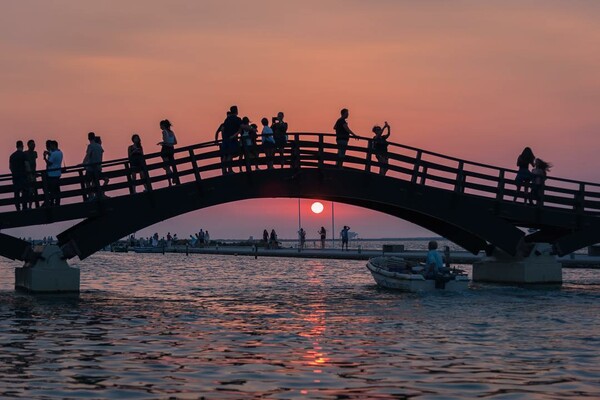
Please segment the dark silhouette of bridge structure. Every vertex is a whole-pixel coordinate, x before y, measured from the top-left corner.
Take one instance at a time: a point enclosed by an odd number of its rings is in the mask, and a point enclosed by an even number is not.
[[[83,166],[65,167],[61,179],[61,205],[16,211],[11,175],[0,176],[0,229],[49,224],[60,221],[81,220],[56,236],[66,258],[78,257],[84,259],[108,244],[150,225],[191,211],[239,200],[265,198],[311,198],[349,204],[382,212],[412,222],[438,234],[475,253],[493,246],[515,256],[525,241],[551,243],[559,256],[600,241],[600,184],[549,177],[545,184],[543,200],[532,206],[524,204],[522,191],[514,203],[516,170],[482,164],[395,143],[389,143],[389,162],[387,176],[382,176],[369,139],[350,142],[342,168],[336,167],[337,151],[334,135],[318,133],[293,133],[282,157],[275,155],[275,165],[283,164],[283,168],[267,169],[265,154],[253,159],[245,148],[246,158],[232,161],[235,173],[225,175],[218,142],[213,141],[179,148],[175,151],[177,171],[181,184],[169,186],[160,153],[146,155],[146,177],[135,176],[126,158],[102,163],[103,175],[111,181],[102,189],[107,196],[90,201]],[[0,255],[14,260],[27,260],[31,253],[31,243],[0,232]],[[48,204],[45,173],[41,172],[35,185],[35,202]],[[534,228],[536,232],[527,234],[527,228]]]

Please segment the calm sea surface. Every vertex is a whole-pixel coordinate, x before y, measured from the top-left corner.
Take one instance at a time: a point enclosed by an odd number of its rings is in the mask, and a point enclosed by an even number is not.
[[[100,399],[181,399],[314,398],[325,399],[410,398],[437,399],[460,398],[529,399],[600,398],[600,270],[564,270],[565,283],[560,290],[532,289],[480,285],[465,293],[405,294],[378,289],[361,261],[237,257],[170,254],[99,253],[78,264],[82,272],[80,296],[32,295],[14,292],[13,262],[0,261],[0,398],[49,399],[81,398]]]

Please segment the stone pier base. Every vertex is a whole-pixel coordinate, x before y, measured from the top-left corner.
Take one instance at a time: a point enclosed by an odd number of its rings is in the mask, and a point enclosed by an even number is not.
[[[34,249],[35,256],[21,268],[15,268],[15,288],[33,292],[79,292],[80,288],[80,272],[78,268],[70,267],[64,258],[61,250],[58,246],[52,245],[39,246]]]
[[[487,282],[513,284],[562,284],[562,265],[556,260],[556,256],[551,254],[552,249],[550,245],[543,243],[536,243],[527,247],[526,256],[513,257],[499,251],[495,251],[493,255],[473,264],[473,281],[480,282]]]

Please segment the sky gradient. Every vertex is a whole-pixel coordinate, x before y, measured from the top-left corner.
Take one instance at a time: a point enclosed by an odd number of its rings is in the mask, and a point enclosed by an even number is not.
[[[0,117],[3,127],[0,157],[7,160],[16,140],[33,138],[40,144],[50,137],[60,141],[68,165],[81,163],[90,129],[103,137],[106,159],[125,157],[132,132],[139,133],[149,153],[160,139],[159,120],[169,118],[181,146],[211,140],[231,103],[255,121],[284,110],[291,131],[330,132],[341,108],[350,108],[349,127],[367,137],[373,124],[387,120],[392,127],[392,141],[489,164],[512,168],[523,146],[531,146],[537,155],[554,163],[551,175],[600,182],[600,111],[600,3],[592,1],[317,1],[46,1],[1,1],[0,26],[1,76]],[[182,237],[203,227],[215,238],[259,236],[263,228],[275,228],[282,237],[292,237],[297,229],[297,200],[250,200],[199,211],[154,226],[140,233],[175,231]],[[336,226],[349,225],[363,237],[427,235],[425,230],[387,215],[336,204]],[[331,224],[328,212],[319,217],[310,214],[308,200],[301,213],[310,239],[320,225]],[[35,228],[34,233],[58,233],[58,226]],[[13,234],[27,234],[30,230],[14,230]],[[6,160],[0,173],[9,172]]]

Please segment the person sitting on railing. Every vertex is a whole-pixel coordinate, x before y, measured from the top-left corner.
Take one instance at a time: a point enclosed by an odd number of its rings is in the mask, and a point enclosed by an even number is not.
[[[349,127],[346,120],[349,116],[349,111],[345,108],[341,110],[341,116],[336,122],[333,129],[335,130],[336,134],[336,141],[338,148],[336,167],[341,168],[342,166],[349,140],[349,137],[352,136],[358,140],[359,136],[354,133]]]
[[[265,117],[261,119],[262,129],[261,136],[262,146],[265,153],[267,165],[267,169],[273,169],[273,158],[275,150],[275,145],[274,134],[272,128],[268,126],[268,119]]]
[[[284,156],[284,148],[288,142],[287,130],[288,132],[288,124],[284,120],[284,112],[278,112],[277,117],[272,118],[272,127],[275,143],[276,151],[279,151],[280,157],[281,167],[283,168],[285,163]]]
[[[63,161],[63,154],[58,147],[58,142],[54,140],[46,140],[46,151],[44,151],[43,156],[47,166],[46,172],[47,180],[47,188],[46,195],[48,202],[45,206],[60,206],[60,189],[61,165]]]
[[[174,146],[178,143],[174,133],[171,129],[172,123],[167,119],[160,121],[159,125],[162,132],[162,141],[156,144],[161,145],[161,157],[163,161],[165,170],[168,180],[169,186],[180,183],[177,175],[177,171],[174,154]]]
[[[547,174],[552,166],[552,164],[546,162],[539,158],[536,158],[534,163],[535,167],[531,172],[532,176],[533,176],[530,195],[529,200],[529,204],[533,205],[535,199],[535,204],[538,204],[542,199],[544,188],[544,183],[547,177]]]
[[[27,176],[27,158],[23,150],[24,146],[22,141],[18,140],[16,143],[16,151],[12,153],[9,159],[9,165],[12,176],[15,204],[17,211],[26,210],[28,209],[28,204],[29,190]]]
[[[513,201],[517,201],[517,196],[521,189],[521,186],[524,186],[524,202],[526,202],[528,198],[528,187],[533,177],[529,169],[530,164],[534,168],[534,163],[535,157],[530,147],[526,147],[519,156],[517,160],[518,171],[515,179],[516,191],[514,196]]]
[[[133,193],[137,192],[136,191],[136,177],[139,172],[140,177],[144,182],[144,191],[149,191],[150,189],[149,185],[146,165],[143,148],[139,134],[133,134],[131,138],[133,144],[128,147],[128,156],[130,167],[131,175],[133,183]]]
[[[391,134],[391,130],[389,125],[386,120],[382,129],[379,125],[375,125],[372,130],[375,135],[372,140],[372,145],[373,151],[379,163],[380,168],[379,173],[381,175],[385,175],[388,169],[388,154],[387,152],[388,144],[387,140]],[[387,134],[382,133],[387,129]]]

